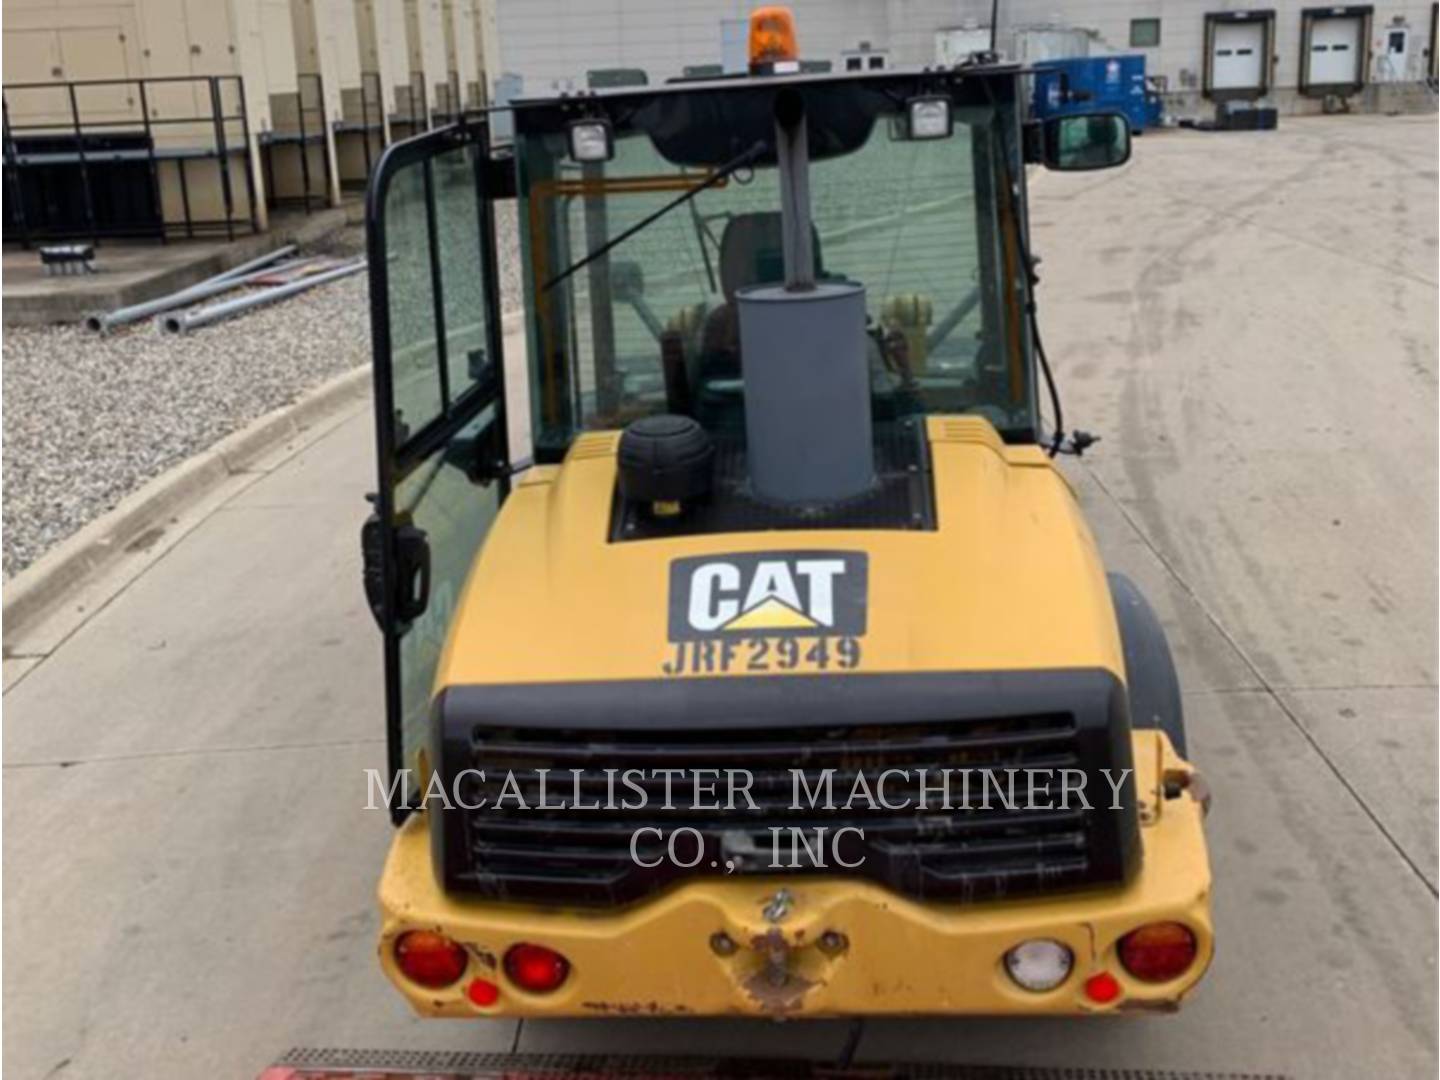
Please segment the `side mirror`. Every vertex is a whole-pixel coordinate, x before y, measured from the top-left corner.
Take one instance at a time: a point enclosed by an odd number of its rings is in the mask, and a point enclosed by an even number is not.
[[[1081,171],[1113,167],[1123,164],[1129,159],[1131,151],[1131,134],[1128,120],[1121,113],[1088,113],[1047,118],[1042,127],[1042,162],[1049,169],[1059,171]]]

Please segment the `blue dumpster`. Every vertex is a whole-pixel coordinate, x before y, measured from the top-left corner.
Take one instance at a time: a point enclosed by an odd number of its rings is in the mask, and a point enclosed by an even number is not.
[[[1133,130],[1137,132],[1160,123],[1161,103],[1159,95],[1149,88],[1145,73],[1145,57],[1140,54],[1045,60],[1036,66],[1031,114],[1037,119],[1069,114],[1099,111],[1120,111],[1126,115]]]

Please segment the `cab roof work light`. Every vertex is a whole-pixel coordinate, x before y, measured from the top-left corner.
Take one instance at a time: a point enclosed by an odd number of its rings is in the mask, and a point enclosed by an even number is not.
[[[756,9],[750,16],[749,33],[749,64],[752,74],[791,74],[800,71],[794,16],[788,7],[781,6],[769,6]]]
[[[950,98],[942,95],[930,95],[911,98],[907,103],[908,137],[913,140],[925,140],[947,138],[953,133],[953,122]]]
[[[568,126],[568,146],[571,159],[581,164],[590,164],[608,161],[614,157],[614,141],[613,130],[608,119],[601,117],[592,117],[573,121]]]

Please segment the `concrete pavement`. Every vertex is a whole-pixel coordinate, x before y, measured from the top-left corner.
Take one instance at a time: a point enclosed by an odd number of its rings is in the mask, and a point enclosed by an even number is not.
[[[1216,792],[1210,824],[1219,950],[1209,977],[1179,1016],[1102,1021],[891,1021],[866,1025],[861,1058],[1285,1072],[1301,1077],[1433,1076],[1436,1050],[1436,126],[1433,117],[1290,120],[1279,133],[1146,135],[1123,171],[1041,178],[1031,207],[1043,272],[1042,321],[1071,423],[1105,437],[1071,472],[1110,566],[1134,576],[1163,615],[1182,670],[1192,751]],[[112,600],[68,617],[4,664],[4,1067],[17,1077],[250,1076],[288,1045],[813,1055],[839,1053],[844,1024],[627,1020],[462,1024],[411,1020],[373,962],[373,889],[390,831],[381,812],[365,812],[364,768],[382,764],[379,640],[361,595],[357,535],[372,472],[369,416],[356,411],[308,446],[279,455],[172,529]]]

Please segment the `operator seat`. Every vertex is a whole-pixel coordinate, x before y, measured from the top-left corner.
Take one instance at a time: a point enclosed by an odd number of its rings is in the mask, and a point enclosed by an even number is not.
[[[782,217],[776,210],[735,215],[729,220],[721,237],[719,271],[724,303],[709,313],[703,325],[699,354],[698,388],[717,379],[740,379],[741,369],[738,318],[735,295],[738,290],[753,285],[779,283],[784,281]],[[811,227],[815,277],[824,276],[819,236],[812,223]]]

